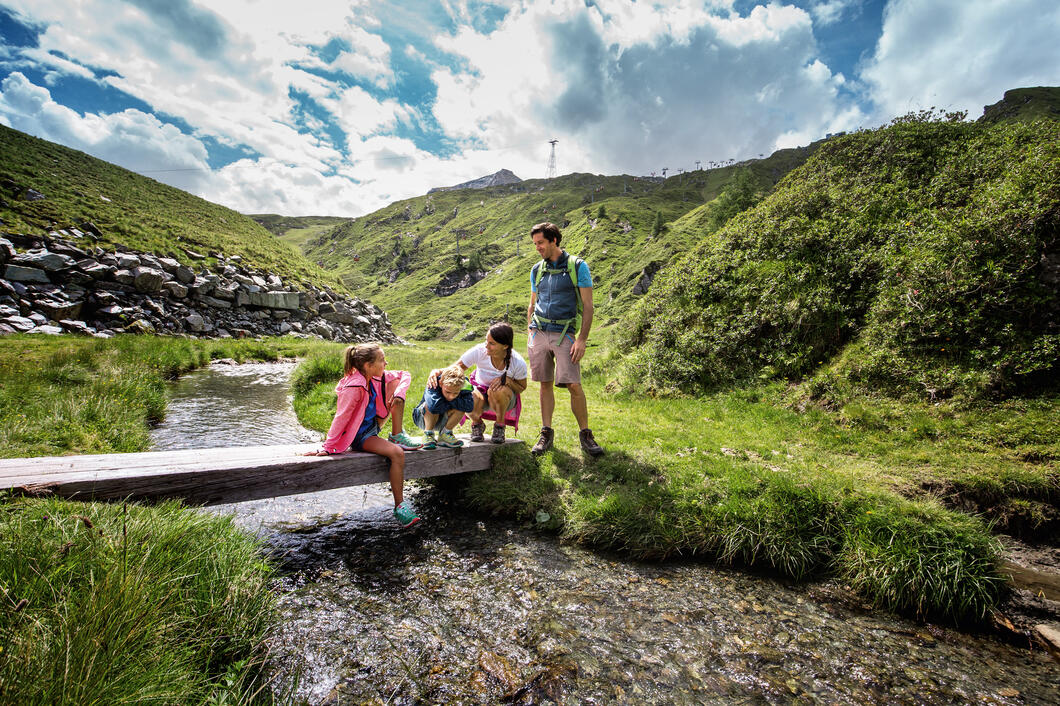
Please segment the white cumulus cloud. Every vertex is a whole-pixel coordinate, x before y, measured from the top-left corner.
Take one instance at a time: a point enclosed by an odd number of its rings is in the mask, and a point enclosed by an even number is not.
[[[984,105],[999,101],[1007,88],[1057,84],[1060,77],[1060,4],[1052,0],[936,0],[929,2],[914,0],[892,0],[885,9],[883,31],[874,55],[862,73],[862,78],[869,86],[881,120],[931,106],[952,110],[968,110],[970,118],[979,117]]]

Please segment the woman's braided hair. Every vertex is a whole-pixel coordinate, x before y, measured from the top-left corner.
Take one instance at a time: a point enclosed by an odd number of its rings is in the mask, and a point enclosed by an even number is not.
[[[514,333],[512,328],[508,323],[499,322],[490,326],[488,330],[488,335],[496,342],[506,347],[501,384],[506,384],[507,380],[507,370],[511,361],[512,349],[514,338]]]

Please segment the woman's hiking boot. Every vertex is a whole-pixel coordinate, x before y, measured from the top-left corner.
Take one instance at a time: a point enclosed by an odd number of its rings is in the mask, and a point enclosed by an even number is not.
[[[407,501],[404,501],[394,508],[393,513],[394,517],[401,526],[406,528],[420,521],[419,517],[409,505]]]
[[[470,442],[484,442],[485,422],[480,421],[471,425]]]
[[[492,444],[503,444],[505,441],[505,426],[495,424],[492,431],[491,440]]]
[[[582,449],[587,453],[594,457],[602,455],[604,453],[604,449],[598,445],[593,436],[592,430],[587,428],[580,431],[579,436]]]
[[[544,425],[541,429],[538,439],[531,451],[532,456],[538,456],[548,451],[553,447],[554,435],[554,430],[550,427]]]

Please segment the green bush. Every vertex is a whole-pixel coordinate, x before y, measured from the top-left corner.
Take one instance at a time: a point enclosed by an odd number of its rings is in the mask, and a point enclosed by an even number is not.
[[[897,120],[891,126],[831,140],[756,207],[741,213],[682,260],[661,272],[632,315],[634,352],[628,357],[624,382],[634,388],[695,390],[753,378],[796,378],[819,373],[814,390],[823,394],[849,385],[856,389],[939,397],[961,395],[970,398],[1025,389],[1056,372],[1060,351],[1060,307],[1057,296],[1057,231],[1060,224],[1060,122],[991,125],[932,120],[920,114]]]

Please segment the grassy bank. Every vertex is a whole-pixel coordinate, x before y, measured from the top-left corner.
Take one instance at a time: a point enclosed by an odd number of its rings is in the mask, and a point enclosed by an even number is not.
[[[802,404],[798,388],[774,383],[694,397],[659,399],[608,392],[608,377],[598,369],[585,378],[593,429],[609,454],[592,463],[577,449],[577,428],[561,391],[555,418],[557,449],[535,461],[522,449],[506,450],[492,472],[458,480],[467,501],[477,508],[533,522],[578,542],[615,549],[636,557],[700,556],[723,563],[766,568],[793,578],[833,574],[878,605],[915,614],[965,621],[982,618],[1004,593],[995,565],[999,549],[989,530],[990,524],[1031,537],[1056,537],[1060,492],[1058,399],[1019,400],[973,408],[862,399],[836,411]],[[304,425],[325,431],[334,412],[334,383],[341,374],[338,345],[328,355],[307,358],[295,373],[295,407]],[[454,359],[470,344],[436,343],[387,351],[390,367],[412,370],[414,378],[406,424],[428,370]],[[521,437],[532,445],[541,418],[534,384],[525,398]]]
[[[269,590],[270,570],[261,557],[256,542],[236,530],[228,518],[186,511],[175,503],[152,507],[76,503],[53,500],[19,500],[0,503],[0,704],[109,704],[132,703],[196,704],[268,703],[273,697],[264,683],[264,639],[275,617],[274,600]]]
[[[321,342],[289,338],[232,340],[201,340],[140,336],[119,336],[113,339],[16,335],[0,339],[0,457],[55,455],[67,453],[105,453],[142,451],[148,449],[150,424],[160,421],[166,412],[166,382],[187,371],[208,364],[212,359],[271,360],[288,356],[302,356],[323,346]]]
[[[188,511],[173,503],[150,507],[64,502],[55,500],[5,499],[0,508],[0,703],[37,704],[99,704],[132,703],[201,704],[269,703],[275,696],[263,682],[264,640],[274,616],[274,601],[269,589],[270,571],[254,541],[234,528],[229,519]],[[165,416],[166,381],[216,359],[267,360],[308,354],[326,344],[296,339],[232,340],[214,341],[125,335],[109,340],[70,337],[9,336],[0,340],[0,455],[14,457],[38,455],[143,451],[149,447],[149,424]]]

